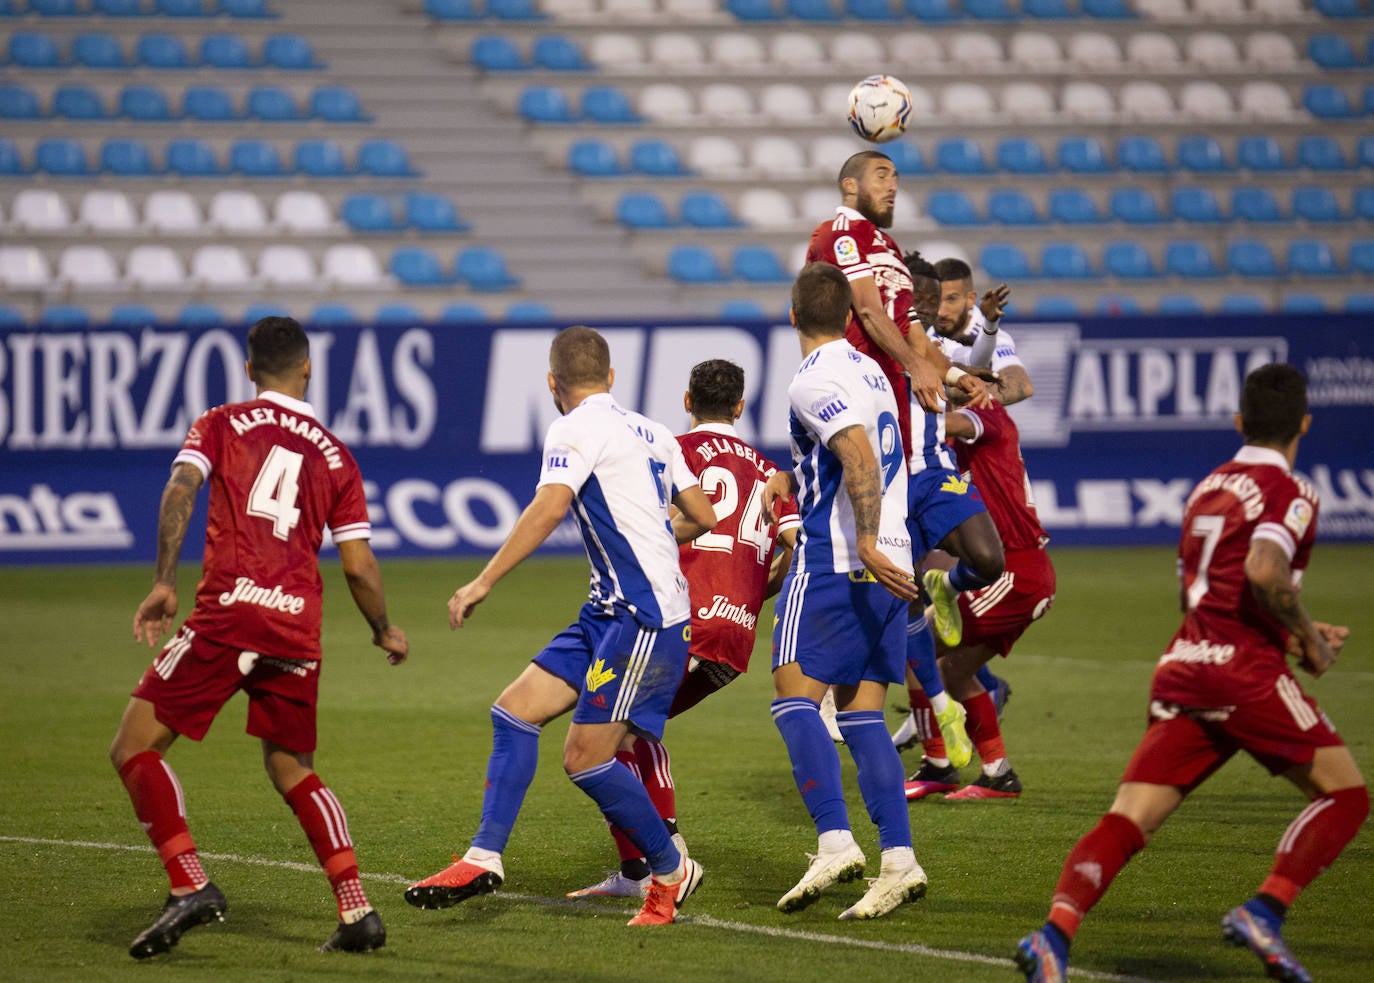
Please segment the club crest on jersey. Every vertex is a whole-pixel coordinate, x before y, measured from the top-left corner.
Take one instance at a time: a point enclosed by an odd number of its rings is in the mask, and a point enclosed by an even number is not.
[[[606,668],[604,659],[598,658],[588,670],[585,679],[586,685],[589,692],[594,692],[602,686],[618,677],[612,669]]]
[[[842,236],[834,242],[834,253],[837,264],[841,266],[853,265],[861,261],[861,257],[856,242],[851,236]]]
[[[1313,518],[1313,509],[1310,503],[1303,498],[1293,499],[1282,523],[1300,540],[1305,534]]]

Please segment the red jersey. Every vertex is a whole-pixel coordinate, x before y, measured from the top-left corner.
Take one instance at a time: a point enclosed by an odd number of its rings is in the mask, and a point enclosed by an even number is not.
[[[215,642],[266,655],[302,659],[319,659],[322,591],[318,557],[326,524],[336,542],[370,537],[371,530],[360,472],[350,452],[318,423],[309,404],[270,390],[255,400],[213,408],[196,420],[174,462],[192,463],[208,479],[210,488],[203,576],[187,627]]]
[[[839,267],[850,281],[873,276],[885,311],[905,338],[910,329],[910,313],[913,297],[912,278],[902,259],[901,249],[893,239],[856,210],[840,205],[834,219],[814,228],[808,244],[806,262],[825,262]],[[888,379],[897,401],[899,421],[905,450],[909,455],[912,448],[910,389],[904,368],[868,335],[851,307],[845,337],[856,349],[877,361]]]
[[[984,503],[1006,550],[1042,548],[1050,539],[1040,523],[1019,443],[1019,432],[1013,419],[1000,403],[993,402],[978,408],[967,407],[957,410],[972,422],[975,433],[971,439],[957,439],[952,442],[959,470],[964,478],[972,481],[982,494]]]
[[[1289,557],[1296,585],[1308,563],[1316,532],[1317,496],[1308,484],[1293,475],[1284,456],[1274,450],[1244,445],[1232,460],[1215,470],[1194,489],[1186,504],[1178,561],[1186,613],[1182,625],[1155,670],[1151,698],[1188,706],[1217,707],[1249,703],[1267,695],[1280,675],[1292,675],[1284,658],[1288,633],[1257,601],[1245,576],[1244,563],[1252,542],[1261,538],[1276,543]]]
[[[740,672],[746,671],[755,640],[755,627],[765,596],[774,546],[780,533],[800,525],[794,501],[778,501],[779,521],[769,524],[762,510],[761,487],[778,468],[743,441],[731,425],[708,422],[677,438],[690,469],[697,474],[703,491],[711,498],[718,520],[715,529],[680,547],[680,566],[687,579],[692,607],[690,654],[729,665]]]

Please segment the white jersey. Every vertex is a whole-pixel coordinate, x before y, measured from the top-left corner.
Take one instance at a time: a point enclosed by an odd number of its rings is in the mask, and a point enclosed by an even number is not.
[[[970,349],[987,321],[976,304],[970,311],[967,326],[953,337],[944,337],[930,328],[926,334],[950,360],[969,365]],[[983,366],[997,372],[1013,366],[1024,367],[1017,354],[1014,340],[1009,332],[1003,328],[996,333],[997,339],[990,366]]]
[[[911,412],[913,446],[908,456],[908,470],[912,475],[929,469],[958,471],[953,453],[946,441],[946,401],[941,398],[939,412],[926,412],[913,395],[911,399]]]
[[[670,501],[679,491],[698,484],[671,429],[619,406],[608,392],[591,395],[549,427],[545,440],[543,465],[538,485],[561,484],[575,491],[573,507],[591,566],[590,601],[610,613],[617,608],[628,610],[644,627],[661,628],[688,620],[690,613],[688,586],[678,564],[679,550],[669,522]]]
[[[907,477],[894,394],[879,364],[840,338],[819,347],[804,360],[788,388],[792,452],[802,526],[794,560],[794,571],[846,573],[863,569],[858,553],[854,514],[840,462],[826,445],[837,432],[858,424],[863,427],[877,461],[883,488],[877,546],[890,560],[908,572],[912,571],[910,538],[906,527]]]

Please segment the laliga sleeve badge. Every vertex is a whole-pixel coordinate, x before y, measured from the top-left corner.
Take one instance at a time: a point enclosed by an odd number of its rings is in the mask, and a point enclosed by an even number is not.
[[[1301,539],[1305,534],[1313,518],[1313,507],[1308,501],[1302,498],[1292,500],[1283,521],[1284,526],[1292,532],[1296,538]]]
[[[860,262],[861,258],[857,244],[851,236],[843,236],[836,240],[833,246],[836,263],[841,266],[853,265]]]

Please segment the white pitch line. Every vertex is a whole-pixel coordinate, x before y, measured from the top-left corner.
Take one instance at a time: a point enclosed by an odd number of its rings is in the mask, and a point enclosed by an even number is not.
[[[709,915],[698,914],[680,917],[679,922],[704,927],[792,940],[844,946],[1015,969],[1011,960],[976,953],[932,948],[914,943],[893,943],[832,934],[722,920]],[[146,853],[156,852],[151,845],[0,835],[0,842]],[[319,865],[226,853],[200,852],[201,858],[319,874]],[[546,906],[604,910],[604,905],[579,899],[553,898],[498,891],[489,897]],[[1068,973],[1076,978],[1114,983],[1158,983],[1148,978],[1071,968]],[[362,879],[386,883],[409,885],[415,880],[404,875],[385,873],[360,873]]]

